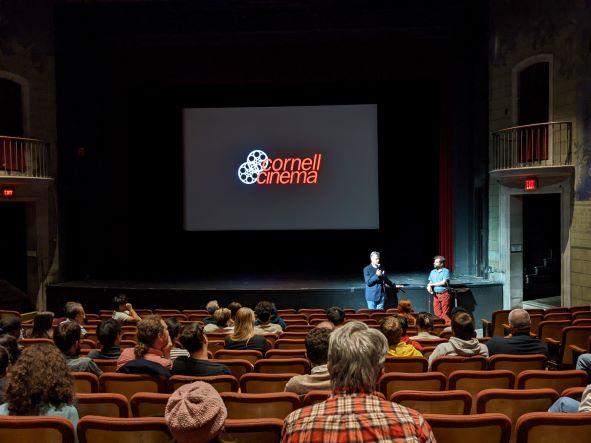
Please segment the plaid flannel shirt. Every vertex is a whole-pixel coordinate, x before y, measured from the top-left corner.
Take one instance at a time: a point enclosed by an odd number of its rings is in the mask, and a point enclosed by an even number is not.
[[[380,398],[374,394],[337,392],[324,402],[302,408],[293,412],[285,419],[282,434],[282,442],[376,442],[417,443],[422,442],[435,443],[436,441],[429,425],[418,412]]]

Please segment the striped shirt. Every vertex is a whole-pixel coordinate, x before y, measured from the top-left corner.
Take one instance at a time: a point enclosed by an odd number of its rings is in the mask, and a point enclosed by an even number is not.
[[[418,443],[422,442],[435,443],[435,438],[429,425],[418,412],[380,398],[373,394],[337,392],[324,402],[302,408],[293,412],[285,419],[282,434],[282,442],[368,442],[372,441],[404,443]]]

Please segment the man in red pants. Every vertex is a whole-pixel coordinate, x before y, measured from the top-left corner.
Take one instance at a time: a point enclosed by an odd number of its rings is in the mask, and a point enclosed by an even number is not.
[[[439,255],[434,257],[434,267],[429,276],[429,282],[426,287],[428,292],[434,296],[433,300],[434,312],[436,316],[445,320],[446,324],[452,323],[448,315],[451,308],[451,296],[447,289],[449,284],[450,274],[448,269],[444,267],[445,258]]]

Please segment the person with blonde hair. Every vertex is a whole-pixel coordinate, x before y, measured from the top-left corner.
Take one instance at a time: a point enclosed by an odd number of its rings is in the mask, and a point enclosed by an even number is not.
[[[138,344],[133,348],[127,348],[123,350],[117,362],[117,371],[126,364],[136,359],[144,359],[159,364],[165,368],[169,369],[173,366],[170,357],[170,351],[172,347],[172,343],[168,332],[166,323],[157,315],[145,316],[137,325],[137,334]]]
[[[385,318],[381,325],[381,330],[388,342],[388,355],[396,357],[422,357],[422,353],[413,346],[402,341],[401,339],[403,334],[402,319],[393,316]]]
[[[327,369],[330,375],[332,394],[326,401],[298,409],[287,416],[284,422],[281,441],[286,443],[307,441],[322,442],[336,442],[343,441],[352,442],[391,441],[412,443],[435,442],[435,438],[429,425],[422,415],[418,412],[382,398],[374,392],[377,381],[384,371],[384,364],[388,348],[388,342],[382,333],[358,321],[352,321],[333,331],[329,337]]]
[[[247,307],[243,307],[238,310],[236,314],[234,329],[234,333],[225,339],[225,349],[242,350],[260,350],[263,354],[268,350],[269,346],[264,336],[259,335],[255,335],[255,316],[253,310]]]
[[[231,313],[230,309],[226,308],[220,308],[215,311],[213,315],[214,323],[210,323],[205,325],[204,330],[205,333],[220,332],[232,333],[234,329],[230,324],[231,320]]]

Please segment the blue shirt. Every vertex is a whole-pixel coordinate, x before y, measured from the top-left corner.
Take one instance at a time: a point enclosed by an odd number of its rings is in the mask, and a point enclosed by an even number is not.
[[[45,405],[40,407],[39,412],[39,416],[51,416],[62,417],[68,419],[73,425],[75,430],[78,424],[79,416],[78,412],[75,406],[71,405],[67,405],[63,404],[56,408],[54,405]],[[5,404],[0,405],[0,415],[9,415],[8,403],[3,403]]]
[[[442,268],[440,269],[434,269],[430,272],[429,277],[429,283],[437,283],[447,279],[449,284],[450,274],[448,268]],[[433,288],[434,292],[439,293],[443,292],[447,290],[447,286],[434,286]]]

